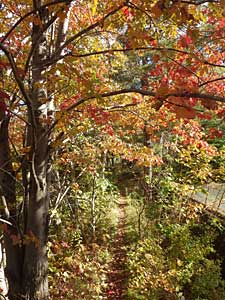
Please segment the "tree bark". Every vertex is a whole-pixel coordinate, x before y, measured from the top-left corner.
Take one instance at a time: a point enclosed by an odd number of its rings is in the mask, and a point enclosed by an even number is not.
[[[46,33],[43,29],[43,25],[48,22],[46,12],[40,9],[39,13],[42,23],[42,25],[33,25],[32,40],[32,49],[33,53],[31,61],[31,69],[32,81],[28,92],[30,104],[27,107],[29,125],[27,130],[26,145],[30,150],[23,162],[23,178],[26,182],[26,187],[24,195],[25,200],[23,224],[19,224],[18,212],[17,212],[15,176],[10,155],[8,126],[9,122],[9,118],[5,115],[1,123],[0,134],[0,184],[2,192],[2,198],[8,206],[5,209],[8,220],[12,225],[5,228],[4,236],[6,251],[6,273],[9,284],[9,291],[8,295],[10,300],[26,299],[33,300],[44,300],[48,299],[48,291],[47,268],[48,270],[47,255],[48,219],[49,202],[47,182],[48,173],[47,171],[49,160],[49,141],[50,137],[47,111],[49,102],[48,104],[46,85],[46,78],[42,77],[45,70],[41,66],[42,60],[46,59],[48,49],[47,44]],[[41,6],[41,1],[33,1],[37,9]]]
[[[31,109],[29,112],[29,117],[30,123],[35,125],[28,129],[27,134],[28,145],[30,149],[29,169],[30,177],[28,197],[27,218],[25,233],[26,246],[25,247],[23,269],[23,279],[22,286],[25,299],[40,300],[44,300],[48,299],[48,288],[47,271],[48,267],[47,252],[48,224],[49,196],[48,198],[48,184],[47,180],[48,174],[47,170],[49,162],[49,141],[50,137],[48,131],[48,102],[45,78],[43,76],[44,70],[41,66],[42,61],[47,58],[47,39],[40,25],[33,25],[32,44],[32,48],[34,49],[32,61],[32,79],[30,95],[31,102]],[[41,11],[40,16],[44,25],[47,21],[45,11]],[[41,7],[41,1],[36,1],[36,6]]]
[[[53,100],[50,94],[54,92],[54,85],[47,82],[45,61],[55,53],[57,53],[56,57],[62,53],[57,49],[64,42],[68,24],[67,18],[64,20],[57,19],[56,15],[52,15],[44,5],[42,0],[33,0],[33,6],[36,16],[40,21],[32,24],[31,47],[26,66],[27,72],[29,72],[31,79],[28,86],[23,84],[23,78],[17,74],[17,70],[16,63],[10,51],[3,47],[5,53],[11,64],[15,78],[26,102],[27,108],[27,125],[24,145],[30,152],[22,155],[21,163],[23,191],[23,209],[18,212],[16,181],[12,161],[10,154],[9,137],[9,132],[8,128],[10,119],[6,112],[0,110],[0,195],[4,207],[2,212],[10,225],[4,225],[4,240],[6,251],[6,273],[9,285],[9,290],[8,294],[9,300],[48,300],[48,283],[47,274],[48,266],[47,253],[49,199],[48,189],[49,169],[49,146],[51,138],[51,132],[50,127],[54,117],[52,110],[54,110]],[[51,30],[51,26],[55,26],[55,30]],[[50,31],[55,33],[51,36]]]
[[[48,298],[47,267],[48,269],[47,256],[48,219],[49,199],[48,195],[47,172],[47,168],[49,160],[48,149],[48,136],[43,126],[40,123],[37,117],[36,119],[37,128],[29,131],[33,136],[30,157],[30,171],[29,196],[27,216],[24,241],[25,243],[25,247],[23,269],[23,281],[22,283],[25,299],[40,300],[44,300]]]
[[[16,206],[16,195],[15,178],[10,154],[9,139],[8,127],[9,123],[9,118],[5,113],[2,119],[0,127],[0,180],[2,209],[1,213],[7,220],[11,225],[9,225],[6,223],[3,224],[4,243],[6,250],[6,275],[8,280],[9,286],[9,296],[13,297],[9,299],[14,299],[13,295],[21,294],[22,256],[22,250],[19,244],[20,240],[20,229],[18,225],[18,216]],[[15,237],[18,240],[15,243]]]

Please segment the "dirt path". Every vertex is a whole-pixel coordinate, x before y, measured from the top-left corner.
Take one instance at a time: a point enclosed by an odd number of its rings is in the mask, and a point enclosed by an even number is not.
[[[108,275],[108,281],[107,300],[125,300],[127,288],[127,284],[128,272],[126,269],[126,253],[125,244],[126,246],[125,237],[125,208],[127,204],[125,198],[121,198],[119,204],[119,220],[118,224],[117,233],[113,242],[113,248],[112,250],[113,258],[110,269]]]

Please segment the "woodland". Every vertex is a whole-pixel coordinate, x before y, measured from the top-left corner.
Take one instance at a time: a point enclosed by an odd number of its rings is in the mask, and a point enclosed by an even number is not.
[[[208,195],[207,184],[216,184],[224,188],[225,181],[225,0],[43,0],[1,0],[0,7],[0,224],[1,237],[0,300],[45,300],[49,299],[96,300],[225,300],[225,220],[223,213],[210,210],[194,196],[198,193]],[[220,192],[219,205],[223,201],[225,192]]]

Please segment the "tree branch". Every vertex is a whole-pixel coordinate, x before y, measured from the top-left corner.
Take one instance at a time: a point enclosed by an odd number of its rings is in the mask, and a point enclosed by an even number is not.
[[[213,63],[207,62],[209,61],[204,61],[204,64],[212,66],[221,68],[225,68],[225,65],[220,65]]]
[[[60,60],[61,60],[67,57],[71,56],[75,58],[83,58],[98,55],[113,54],[118,52],[120,53],[121,52],[140,51],[172,51],[184,54],[186,54],[190,55],[191,53],[177,49],[173,48],[153,47],[139,47],[135,48],[125,48],[117,49],[111,48],[113,49],[107,49],[100,51],[96,51],[87,53],[79,54],[73,54],[72,52],[68,53],[67,53],[56,58],[54,57],[43,62],[44,66],[47,67],[52,65]]]
[[[198,86],[201,87],[205,85],[210,84],[210,83],[222,80],[225,80],[225,77],[221,77],[219,78],[213,79],[202,83]]]
[[[130,89],[123,89],[106,93],[93,95],[85,98],[82,98],[75,103],[71,104],[70,106],[66,108],[66,111],[70,111],[91,99],[98,98],[105,98],[118,95],[124,94],[135,93],[140,94],[144,96],[149,96],[159,98],[166,99],[170,97],[174,97],[193,98],[203,99],[207,100],[220,102],[225,103],[225,97],[212,95],[213,94],[208,94],[197,92],[193,93],[193,92],[182,91],[182,92],[169,93],[160,97],[157,93],[152,91],[132,88]]]
[[[28,70],[30,61],[37,46],[39,41],[40,41],[40,39],[45,31],[54,23],[57,18],[57,12],[56,15],[52,17],[46,25],[44,25],[42,30],[40,31],[39,38],[37,38],[35,45],[32,46],[29,53],[28,52],[28,56],[25,64],[24,74],[26,74]]]
[[[17,67],[13,57],[10,51],[8,51],[6,47],[1,43],[0,44],[0,48],[5,54],[11,66],[12,71],[15,79],[22,94],[26,102],[27,106],[31,113],[32,117],[32,124],[36,129],[36,124],[34,115],[33,114],[32,106],[32,102],[27,92],[21,79],[20,79]]]
[[[81,98],[76,102],[67,107],[64,111],[69,112],[90,100],[100,98],[105,98],[120,95],[132,93],[136,93],[141,95],[143,96],[147,96],[154,97],[161,100],[162,101],[160,105],[161,107],[164,100],[168,102],[168,100],[165,100],[169,98],[169,97],[173,97],[194,98],[203,99],[211,101],[215,101],[225,103],[225,97],[220,96],[216,96],[211,94],[198,93],[198,92],[194,93],[185,91],[181,92],[171,93],[161,96],[159,95],[155,92],[147,90],[144,90],[132,88],[130,89],[123,89],[100,94],[96,94],[88,97]],[[50,126],[48,131],[44,133],[44,135],[49,134],[54,128],[61,119],[63,116],[59,118]],[[139,104],[139,102],[135,103],[130,103],[122,105],[117,106],[117,107],[115,105],[115,108],[123,108],[134,106]]]
[[[127,2],[126,0],[125,2],[107,14],[98,21],[92,24],[80,31],[76,34],[69,38],[62,44],[60,48],[59,47],[55,53],[54,53],[52,58],[53,60],[57,59],[60,54],[68,45],[78,38],[90,31],[103,24],[105,20],[116,13],[125,6],[126,6]]]
[[[194,5],[198,5],[196,6],[201,5],[207,3],[221,3],[217,0],[203,0],[189,1],[182,0],[181,3],[184,3]]]
[[[53,56],[53,57],[45,61],[43,61],[43,66],[46,67],[50,66],[67,57],[82,58],[98,55],[113,54],[115,53],[135,51],[159,51],[161,52],[166,51],[179,53],[193,56],[193,53],[192,53],[182,50],[174,48],[154,47],[138,47],[134,48],[128,48],[114,49],[116,48],[101,50],[103,51],[97,51],[86,53],[80,54],[76,54],[72,52],[66,53],[65,55],[57,56],[58,57]],[[223,68],[225,68],[225,66],[212,63],[205,61],[202,63],[216,67]]]
[[[27,18],[33,14],[34,14],[38,11],[42,9],[47,8],[47,7],[55,5],[59,3],[64,3],[68,4],[72,2],[74,0],[55,0],[57,1],[50,2],[44,5],[39,8],[37,8],[27,13],[18,20],[10,29],[1,40],[2,43],[4,43],[4,42],[18,26],[21,23]]]

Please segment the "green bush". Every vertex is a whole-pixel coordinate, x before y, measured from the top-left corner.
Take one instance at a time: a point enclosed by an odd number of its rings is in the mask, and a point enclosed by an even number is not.
[[[150,232],[154,232],[154,237],[150,235],[144,240],[139,242],[137,246],[130,251],[128,262],[129,268],[131,272],[131,277],[129,283],[129,299],[142,299],[159,300],[163,298],[176,300],[181,299],[186,295],[188,300],[214,300],[225,299],[225,289],[224,282],[221,278],[220,262],[217,260],[209,259],[210,255],[214,253],[213,242],[216,236],[215,230],[207,225],[196,224],[190,222],[187,224],[174,224],[154,227],[149,229]],[[158,235],[155,233],[158,229]]]

